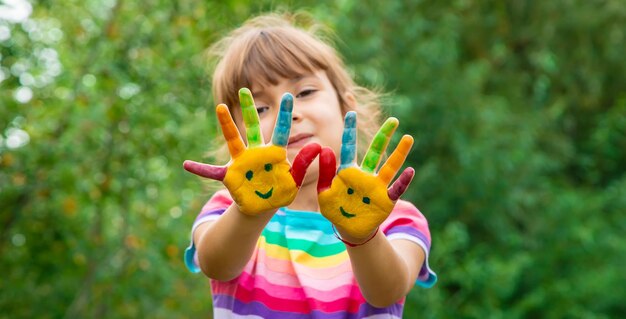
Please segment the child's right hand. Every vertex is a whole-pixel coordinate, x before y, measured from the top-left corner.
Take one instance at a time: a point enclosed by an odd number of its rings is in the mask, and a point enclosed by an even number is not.
[[[243,87],[239,92],[239,96],[248,143],[246,148],[226,105],[221,104],[216,107],[217,116],[231,156],[231,161],[225,166],[217,166],[186,160],[183,165],[186,170],[194,174],[211,179],[222,181],[243,214],[250,215],[256,215],[289,205],[294,199],[302,183],[307,168],[319,153],[321,148],[318,144],[310,144],[304,147],[295,157],[293,166],[288,162],[286,147],[288,140],[291,126],[293,103],[293,96],[287,93],[282,97],[279,114],[276,123],[271,143],[265,144],[262,136],[258,114],[250,91]]]

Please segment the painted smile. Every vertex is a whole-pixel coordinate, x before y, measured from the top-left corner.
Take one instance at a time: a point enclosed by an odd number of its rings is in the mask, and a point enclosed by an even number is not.
[[[272,195],[273,187],[266,193],[265,194],[258,191],[255,191],[255,194],[261,198],[263,199],[267,199],[271,197]]]
[[[343,209],[344,208],[340,206],[340,211],[343,216],[347,218],[351,218],[356,216],[355,214],[351,214],[347,212]]]

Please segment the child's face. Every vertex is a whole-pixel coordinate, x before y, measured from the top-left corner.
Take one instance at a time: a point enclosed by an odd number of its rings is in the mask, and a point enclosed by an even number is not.
[[[319,71],[293,79],[280,79],[277,85],[270,85],[262,87],[252,82],[251,89],[259,115],[262,134],[266,143],[270,141],[279,109],[281,97],[284,93],[289,92],[295,97],[294,102],[291,131],[287,148],[288,152],[288,159],[292,162],[299,150],[308,143],[316,142],[323,146],[331,147],[336,154],[340,154],[343,129],[343,117],[337,93],[324,71]],[[317,180],[318,172],[317,158],[307,171],[307,177],[305,181]],[[240,108],[232,115],[242,135],[246,137]]]

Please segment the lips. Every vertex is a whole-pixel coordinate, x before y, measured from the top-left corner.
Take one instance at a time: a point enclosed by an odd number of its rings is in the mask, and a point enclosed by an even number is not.
[[[300,146],[308,142],[308,141],[313,135],[314,134],[303,133],[299,133],[301,134],[296,134],[290,137],[288,141],[288,147],[291,146]]]

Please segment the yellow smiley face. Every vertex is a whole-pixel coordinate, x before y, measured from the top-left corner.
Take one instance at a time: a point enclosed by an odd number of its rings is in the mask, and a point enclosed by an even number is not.
[[[224,183],[237,203],[245,203],[245,206],[239,206],[242,212],[251,215],[269,210],[273,208],[285,206],[293,201],[298,190],[290,172],[290,166],[286,158],[286,149],[273,145],[249,149],[237,157],[228,169],[224,179]]]
[[[345,230],[351,235],[358,238],[362,238],[366,236],[386,219],[393,208],[394,204],[389,198],[387,194],[387,186],[378,178],[374,175],[364,172],[355,167],[352,167],[341,170],[333,180],[330,188],[319,194],[320,209],[331,222]]]

